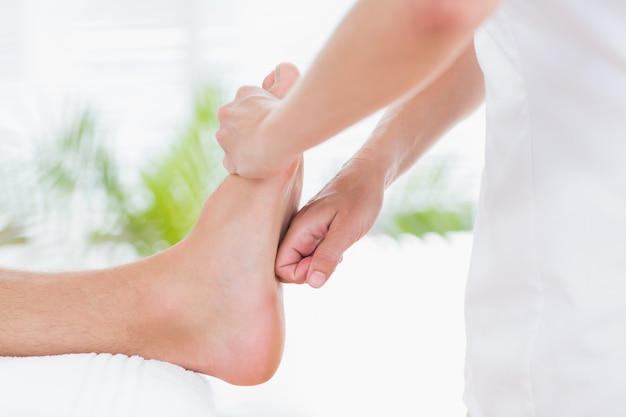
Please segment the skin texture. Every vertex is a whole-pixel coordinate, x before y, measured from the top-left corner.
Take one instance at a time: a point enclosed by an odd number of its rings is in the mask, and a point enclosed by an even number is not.
[[[274,261],[279,241],[299,204],[302,179],[302,159],[298,158],[278,175],[261,181],[230,175],[207,200],[193,230],[183,241],[167,250],[138,262],[104,270],[63,273],[46,273],[0,270],[0,356],[27,356],[72,353],[121,353],[166,361],[240,385],[258,384],[268,380],[275,372],[281,359],[284,337],[284,318],[281,286],[274,275]],[[268,82],[265,86],[277,95],[299,76],[292,66],[283,73],[281,87]]]

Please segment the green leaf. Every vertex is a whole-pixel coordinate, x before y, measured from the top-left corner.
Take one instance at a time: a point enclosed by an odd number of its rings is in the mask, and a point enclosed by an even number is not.
[[[422,164],[415,168],[393,192],[388,196],[386,205],[374,228],[375,232],[386,234],[392,237],[397,238],[404,234],[410,234],[421,238],[427,234],[432,233],[444,236],[452,232],[469,231],[473,229],[474,209],[475,203],[469,199],[465,193],[455,187],[451,178],[454,168],[453,161],[449,159],[442,159],[426,164]]]

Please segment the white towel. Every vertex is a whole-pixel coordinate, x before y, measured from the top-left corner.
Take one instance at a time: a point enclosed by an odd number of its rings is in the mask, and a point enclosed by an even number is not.
[[[121,355],[99,354],[73,354],[69,355],[21,358],[0,357],[0,417],[149,417],[158,416],[215,417],[215,412],[211,388],[207,379],[200,375],[168,363]]]

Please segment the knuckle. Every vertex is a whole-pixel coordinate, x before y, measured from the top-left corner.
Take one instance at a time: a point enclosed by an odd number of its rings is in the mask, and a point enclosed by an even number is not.
[[[216,131],[215,134],[215,138],[218,143],[221,147],[223,147],[226,141],[227,135],[226,129],[222,128],[222,127]]]
[[[314,257],[317,265],[322,265],[330,267],[332,271],[339,263],[343,255],[343,253],[333,250],[327,248],[322,245],[318,247],[315,253]]]
[[[306,277],[302,276],[281,276],[279,275],[278,277],[281,282],[293,284],[304,284],[306,281]]]
[[[230,112],[230,104],[226,104],[218,108],[217,115],[217,117],[220,122],[227,118],[227,117]]]
[[[250,86],[243,86],[239,87],[236,93],[236,98],[241,98],[250,95],[257,88]]]
[[[235,174],[236,172],[236,170],[234,164],[227,158],[226,157],[223,161],[223,165],[227,172],[231,174]]]

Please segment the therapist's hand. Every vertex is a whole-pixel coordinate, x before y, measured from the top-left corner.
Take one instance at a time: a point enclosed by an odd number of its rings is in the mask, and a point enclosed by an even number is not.
[[[367,162],[353,158],[320,192],[299,211],[292,221],[278,251],[276,261],[276,275],[282,282],[302,284],[306,282],[315,289],[323,286],[341,261],[345,251],[370,230],[379,214],[382,207],[384,192],[384,178],[374,170],[367,166]]]
[[[234,100],[218,109],[218,118],[221,126],[216,133],[216,139],[225,152],[224,166],[229,173],[251,178],[266,178],[281,173],[294,161],[290,159],[280,160],[277,156],[268,152],[265,134],[267,124],[272,112],[287,93],[299,77],[299,71],[293,64],[282,63],[263,80],[263,88],[254,86],[244,86],[239,89]],[[283,138],[272,138],[268,140],[283,140]]]

